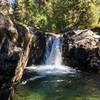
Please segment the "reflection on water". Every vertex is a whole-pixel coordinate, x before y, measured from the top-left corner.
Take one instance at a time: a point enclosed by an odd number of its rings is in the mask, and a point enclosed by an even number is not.
[[[19,85],[16,91],[16,93],[14,97],[14,100],[100,100],[100,76],[98,75],[92,75],[85,73],[86,74],[80,73],[82,74],[74,75],[57,76],[48,76],[38,79],[40,78],[33,80],[32,80],[28,82],[24,85]]]

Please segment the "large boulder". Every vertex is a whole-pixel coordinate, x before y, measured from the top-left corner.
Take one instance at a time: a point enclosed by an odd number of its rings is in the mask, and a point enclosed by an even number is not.
[[[40,65],[42,63],[43,57],[45,53],[46,42],[46,38],[45,33],[37,29],[32,28],[34,27],[29,27],[29,28],[31,31],[33,35],[32,44],[30,50],[30,52],[28,64],[27,66],[30,66],[34,64],[35,65]]]
[[[27,28],[27,27],[21,24],[15,23],[10,20],[10,18],[6,19],[1,13],[0,16],[0,100],[10,100],[12,95],[13,94],[15,85],[19,82],[23,74],[24,69],[26,66],[28,61],[30,48],[32,41],[32,36],[33,36]]]
[[[64,32],[63,39],[63,45],[62,50],[63,48],[62,52],[63,51],[62,55],[63,57],[63,63],[66,65],[68,65],[84,71],[93,72],[99,72],[100,68],[100,36],[95,34],[95,33],[90,30],[86,29],[88,30],[78,30],[74,31],[76,30],[69,31],[65,33]]]

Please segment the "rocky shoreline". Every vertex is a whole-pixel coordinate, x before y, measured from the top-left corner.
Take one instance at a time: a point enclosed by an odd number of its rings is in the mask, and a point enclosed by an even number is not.
[[[0,15],[0,100],[11,100],[14,92],[14,89],[19,82],[22,77],[23,73],[25,67],[34,64],[36,65],[41,64],[41,61],[45,51],[46,39],[49,35],[51,36],[55,36],[57,35],[47,34],[45,33],[33,28],[34,27],[29,27],[25,25],[21,24],[17,22],[11,21],[11,19],[9,18],[7,18],[1,14]],[[100,70],[100,35],[98,35],[90,30],[86,29],[87,30],[72,30],[61,33],[63,37],[61,39],[63,44],[62,49],[63,63],[64,65],[68,65],[81,70],[91,72],[99,72]]]

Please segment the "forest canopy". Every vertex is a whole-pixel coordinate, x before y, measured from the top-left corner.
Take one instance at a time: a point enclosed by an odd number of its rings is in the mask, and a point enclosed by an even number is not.
[[[6,0],[3,0],[2,4],[1,2],[0,5],[0,9],[5,15],[9,15],[12,19],[28,25],[38,27],[42,30],[45,31],[59,32],[67,28],[83,29],[88,28],[100,27],[100,0],[12,0],[14,1],[10,3]]]

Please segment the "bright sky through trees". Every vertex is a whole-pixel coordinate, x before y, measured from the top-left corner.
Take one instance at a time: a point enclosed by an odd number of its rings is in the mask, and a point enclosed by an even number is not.
[[[9,0],[7,1],[11,4],[15,2],[15,0]]]

